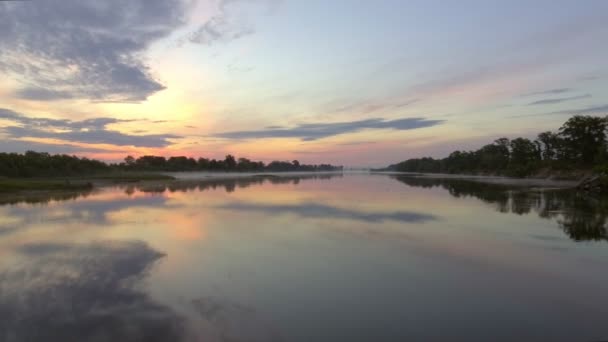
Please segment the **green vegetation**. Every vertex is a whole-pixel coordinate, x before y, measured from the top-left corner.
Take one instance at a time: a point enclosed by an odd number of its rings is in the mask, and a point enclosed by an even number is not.
[[[91,179],[136,180],[172,179],[168,176],[153,174],[155,172],[198,171],[250,172],[270,171],[274,172],[291,171],[328,171],[343,170],[339,167],[326,164],[316,165],[309,165],[301,164],[296,160],[291,162],[281,161],[274,161],[266,165],[262,162],[257,162],[244,158],[237,159],[231,155],[226,156],[224,160],[209,159],[203,158],[196,159],[183,156],[166,158],[161,156],[144,156],[137,158],[130,156],[126,157],[124,162],[116,164],[108,164],[104,162],[91,159],[65,155],[51,155],[47,153],[29,151],[23,154],[11,153],[0,153],[0,177],[19,178],[34,178],[75,177]]]
[[[608,161],[607,138],[608,118],[604,117],[584,116],[577,115],[570,118],[562,126],[557,133],[551,132],[541,132],[535,140],[520,137],[512,140],[501,138],[475,151],[454,151],[448,157],[441,159],[434,159],[430,157],[411,159],[389,166],[388,170],[407,172],[463,174],[485,174],[521,177],[530,176],[544,172],[566,172],[576,170],[587,170],[600,169],[608,171]]]
[[[12,179],[4,178],[0,180],[0,192],[35,191],[47,191],[51,190],[54,191],[58,190],[67,191],[79,191],[92,189],[93,185],[89,182],[74,182],[63,180],[21,179]]]
[[[125,171],[114,171],[109,173],[103,174],[99,174],[89,177],[84,177],[86,178],[94,180],[118,182],[132,182],[143,181],[166,180],[175,180],[175,177],[167,175],[156,173],[145,172]]]
[[[274,161],[266,165],[262,162],[257,162],[244,158],[237,159],[231,155],[226,156],[224,160],[207,159],[203,158],[196,159],[183,156],[166,158],[158,156],[144,156],[137,158],[128,156],[123,163],[111,164],[96,160],[65,155],[51,155],[47,153],[29,151],[23,154],[11,153],[0,153],[0,192],[8,192],[38,190],[73,190],[92,186],[89,182],[97,181],[106,182],[131,182],[161,180],[172,180],[176,178],[160,173],[164,172],[191,171],[252,172],[313,171],[329,171],[342,170],[342,168],[326,164],[316,165],[304,165],[295,160],[291,162]]]
[[[47,153],[41,153],[29,151],[24,154],[10,153],[0,153],[0,176],[16,178],[49,177],[63,177],[87,175],[110,172],[111,167],[105,163],[98,161],[85,158],[79,158],[74,156],[62,155],[51,155]]]
[[[0,178],[0,193],[28,191],[78,191],[89,190],[93,188],[93,183],[98,182],[126,183],[144,181],[162,181],[173,180],[176,178],[166,175],[150,173],[127,172],[113,173],[95,175],[82,177],[54,178]]]
[[[231,155],[227,155],[224,160],[201,158],[196,159],[183,156],[173,157],[168,158],[157,156],[143,156],[136,159],[131,156],[126,157],[124,162],[114,166],[122,170],[149,171],[212,171],[235,172],[256,172],[269,171],[274,172],[297,171],[331,171],[342,170],[342,166],[335,166],[327,164],[313,165],[300,164],[297,160],[291,162],[285,161],[274,161],[266,165],[260,161],[252,161],[246,158],[236,158]]]

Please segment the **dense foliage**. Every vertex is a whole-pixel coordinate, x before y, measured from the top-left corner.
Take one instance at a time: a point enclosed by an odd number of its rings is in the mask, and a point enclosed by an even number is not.
[[[51,155],[47,153],[41,153],[29,151],[24,154],[10,153],[0,153],[0,176],[9,177],[48,177],[71,176],[106,172],[110,170],[110,166],[103,162],[86,158],[79,158],[74,156],[62,155]]]
[[[126,170],[149,171],[223,171],[230,172],[234,171],[243,172],[276,171],[329,171],[342,170],[342,166],[335,166],[327,164],[313,165],[300,164],[297,160],[291,162],[281,161],[273,161],[267,165],[260,161],[252,161],[246,158],[236,158],[231,155],[227,155],[224,160],[201,158],[195,159],[182,156],[166,158],[157,156],[143,156],[136,159],[130,156],[125,158],[125,162],[117,165],[118,168]]]
[[[266,165],[262,162],[258,162],[243,158],[236,159],[232,154],[227,156],[222,160],[201,158],[197,159],[182,156],[166,158],[161,156],[144,156],[137,158],[130,156],[126,157],[124,162],[117,164],[108,164],[101,161],[65,155],[51,155],[47,153],[29,151],[23,154],[11,153],[0,153],[0,176],[7,177],[47,177],[84,176],[107,173],[114,171],[222,171],[229,172],[236,171],[240,172],[255,171],[332,171],[339,170],[343,168],[326,164],[316,165],[310,165],[300,164],[296,159],[292,162],[274,161]]]
[[[608,163],[606,131],[608,127],[608,118],[604,117],[584,116],[577,115],[572,117],[564,123],[557,133],[548,131],[540,133],[535,140],[520,137],[512,140],[501,138],[475,151],[454,151],[448,157],[441,159],[434,159],[429,157],[412,159],[407,160],[389,167],[390,169],[405,172],[444,173],[475,174],[490,174],[516,176],[529,176],[544,169],[559,170],[589,169]]]

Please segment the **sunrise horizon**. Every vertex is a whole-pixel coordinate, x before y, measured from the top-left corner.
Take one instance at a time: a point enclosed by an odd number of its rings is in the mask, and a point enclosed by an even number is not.
[[[270,0],[164,1],[135,1],[126,6],[120,1],[91,2],[9,1],[0,2],[0,133],[3,153],[33,151],[71,154],[117,163],[125,157],[147,155],[222,158],[229,154],[256,160],[298,160],[308,163],[329,163],[355,167],[380,167],[418,156],[445,157],[453,150],[475,150],[499,137],[534,137],[539,131],[554,131],[572,115],[606,115],[608,108],[605,98],[608,87],[608,48],[598,42],[608,34],[608,4],[596,0],[592,6],[553,1],[494,3],[448,4],[437,2],[353,2],[337,3]]]

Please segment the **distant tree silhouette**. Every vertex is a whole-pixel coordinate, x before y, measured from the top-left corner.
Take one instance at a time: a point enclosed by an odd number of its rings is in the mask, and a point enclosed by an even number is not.
[[[10,153],[0,153],[0,177],[55,177],[88,176],[103,173],[123,171],[166,172],[189,171],[255,172],[268,171],[331,171],[342,170],[342,166],[335,166],[327,164],[315,165],[300,164],[297,160],[292,162],[284,161],[273,161],[268,166],[260,161],[252,161],[246,158],[237,159],[232,155],[227,155],[224,160],[201,158],[196,159],[185,156],[174,156],[167,158],[161,156],[145,155],[137,158],[130,156],[124,157],[124,162],[116,164],[108,164],[100,161],[65,155],[51,155],[47,153],[28,151],[24,154]]]
[[[584,116],[576,115],[567,120],[562,126],[557,133],[547,131],[539,134],[536,140],[519,137],[512,140],[505,138],[496,139],[492,144],[486,145],[475,151],[454,151],[448,157],[441,159],[434,159],[429,157],[410,159],[388,167],[396,171],[411,172],[457,173],[492,174],[515,176],[527,176],[543,168],[559,170],[564,169],[590,168],[608,162],[607,136],[608,122],[607,117]]]

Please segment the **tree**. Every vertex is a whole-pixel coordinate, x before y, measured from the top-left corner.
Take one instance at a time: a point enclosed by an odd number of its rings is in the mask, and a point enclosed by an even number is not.
[[[476,152],[479,163],[479,168],[483,171],[495,171],[504,170],[508,165],[510,156],[509,145],[509,140],[506,138],[501,138],[496,140],[493,144],[486,145]]]
[[[236,169],[237,163],[235,157],[231,155],[226,155],[224,162],[225,166],[227,170],[234,170]]]
[[[516,164],[523,165],[528,164],[534,162],[538,159],[538,151],[536,146],[533,142],[526,138],[520,138],[513,139],[510,144],[511,148],[511,163]]]
[[[560,137],[556,134],[549,131],[538,134],[537,141],[540,146],[541,152],[541,156],[543,160],[548,161],[553,160],[557,158],[560,147]]]
[[[602,154],[606,148],[606,134],[607,122],[606,118],[598,117],[576,115],[567,120],[560,129],[560,134],[564,141],[565,155],[568,160],[580,162],[586,165],[590,165],[595,161],[598,156]]]
[[[134,157],[129,155],[130,156],[125,157],[124,159],[125,163],[128,167],[132,167],[135,163],[135,159]]]
[[[540,159],[540,154],[536,144],[526,138],[522,138],[520,137],[510,141],[511,155],[509,166],[509,173],[512,175],[521,177],[526,176],[533,172],[537,163]]]

